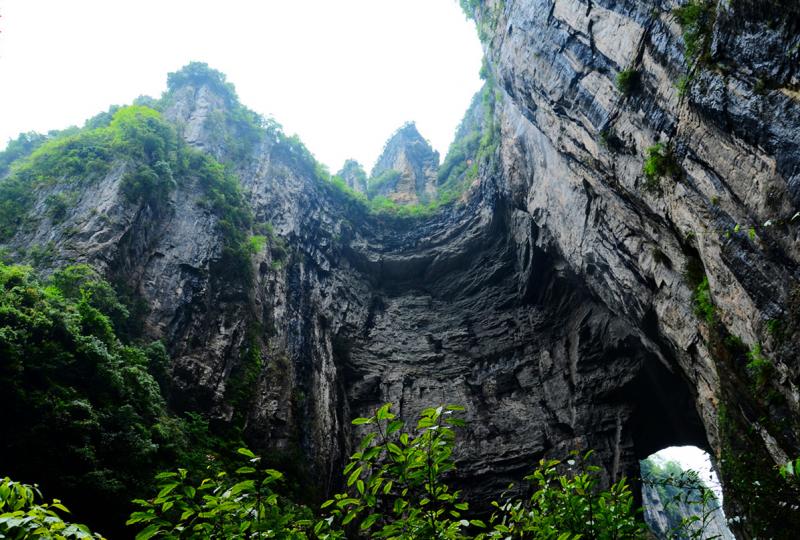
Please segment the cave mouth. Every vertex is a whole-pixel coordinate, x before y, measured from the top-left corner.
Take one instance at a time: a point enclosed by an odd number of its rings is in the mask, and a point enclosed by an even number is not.
[[[723,496],[722,487],[710,455],[705,451],[695,446],[671,446],[658,451],[640,461],[642,507],[644,511],[644,519],[653,534],[659,539],[676,538],[718,538],[722,540],[735,540],[723,509]]]

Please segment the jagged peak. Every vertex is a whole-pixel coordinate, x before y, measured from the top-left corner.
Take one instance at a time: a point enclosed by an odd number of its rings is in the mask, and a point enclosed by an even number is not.
[[[344,163],[342,167],[336,175],[344,180],[345,184],[351,189],[360,193],[366,193],[367,189],[367,176],[364,168],[356,159],[347,159]]]
[[[227,81],[225,74],[211,67],[205,62],[193,61],[178,70],[168,74],[167,81],[168,93],[174,93],[186,87],[206,87],[222,98],[229,104],[233,104],[239,102],[234,85]]]
[[[391,169],[398,155],[412,148],[414,155],[426,160],[434,159],[438,167],[439,160],[439,156],[438,152],[434,150],[428,140],[421,135],[414,121],[406,122],[392,134],[384,145],[382,152],[371,172],[371,176],[376,176],[387,169]]]

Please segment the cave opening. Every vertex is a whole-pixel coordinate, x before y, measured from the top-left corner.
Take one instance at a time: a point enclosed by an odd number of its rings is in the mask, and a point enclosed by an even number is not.
[[[653,534],[659,539],[674,538],[717,538],[721,540],[735,540],[728,526],[728,520],[723,509],[723,491],[714,464],[707,452],[695,446],[670,446],[654,453],[639,461],[641,476],[641,494],[644,519]]]

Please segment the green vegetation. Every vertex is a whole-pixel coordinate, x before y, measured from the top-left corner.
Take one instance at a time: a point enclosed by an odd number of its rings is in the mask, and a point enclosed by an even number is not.
[[[492,10],[487,9],[487,5],[479,0],[459,0],[462,9],[467,19],[476,21],[479,37],[482,42],[486,42],[490,36],[489,32],[496,27],[498,20],[504,9],[504,0],[495,0]]]
[[[398,171],[389,169],[384,171],[375,177],[370,178],[367,183],[367,195],[369,199],[373,199],[382,188],[391,187],[399,180],[401,173]]]
[[[94,515],[98,523],[112,529],[126,512],[130,496],[149,488],[145,478],[166,465],[181,462],[193,467],[203,464],[211,448],[202,442],[208,430],[200,420],[181,419],[168,413],[165,402],[168,358],[162,344],[136,345],[121,342],[116,332],[129,316],[129,309],[120,302],[112,287],[86,265],[71,266],[55,273],[46,281],[39,281],[30,268],[0,265],[0,387],[0,408],[3,414],[4,433],[0,445],[0,459],[9,474],[38,482],[54,492],[63,493],[67,503],[84,516]]]
[[[465,15],[469,19],[474,19],[475,11],[480,4],[480,0],[459,0],[462,9]]]
[[[492,81],[487,81],[483,89],[470,107],[470,111],[478,107],[480,113],[479,121],[475,122],[469,111],[456,132],[456,137],[439,169],[437,176],[437,197],[427,203],[411,204],[399,204],[385,196],[377,195],[381,187],[396,182],[400,173],[389,169],[367,181],[367,195],[365,196],[348,188],[342,178],[328,175],[320,177],[343,196],[345,202],[375,215],[385,215],[402,218],[416,218],[430,216],[459,197],[477,178],[479,165],[489,159],[497,150],[499,143],[499,124],[495,121],[494,114],[497,98]]]
[[[0,538],[15,540],[23,540],[35,538],[72,539],[87,539],[96,538],[103,539],[100,535],[94,534],[84,525],[65,522],[59,513],[69,513],[67,508],[57,499],[47,503],[37,503],[42,497],[37,487],[16,482],[6,477],[0,480]]]
[[[68,210],[74,206],[77,200],[77,193],[73,192],[59,192],[48,195],[44,202],[47,209],[48,214],[54,222],[59,222],[65,218]]]
[[[75,188],[97,180],[109,173],[113,164],[118,164],[123,172],[120,184],[121,193],[130,204],[163,205],[180,182],[196,182],[204,194],[204,202],[217,218],[217,224],[223,238],[223,249],[218,274],[227,281],[247,282],[252,278],[248,232],[252,224],[252,216],[240,189],[238,180],[230,170],[210,156],[187,146],[171,125],[164,121],[158,111],[141,104],[127,107],[113,108],[86,122],[86,128],[42,142],[28,157],[13,163],[9,177],[0,182],[0,241],[9,238],[22,226],[40,190],[60,188],[44,199],[50,216],[55,222],[63,219],[75,202]],[[233,109],[230,131],[238,141],[253,141],[247,134],[257,133],[259,137],[277,127],[262,121],[254,114],[240,106]],[[222,74],[196,63],[170,75],[170,89],[174,90],[181,84],[202,80],[223,89],[228,87]],[[235,93],[224,94],[234,100]]]
[[[219,472],[195,483],[186,469],[158,474],[158,495],[152,499],[135,501],[141,509],[131,514],[126,524],[144,527],[136,538],[142,540],[154,537],[175,538],[218,538],[222,539],[271,538],[290,540],[308,538],[303,533],[311,524],[309,511],[292,503],[282,496],[277,488],[283,479],[283,474],[273,469],[260,469],[260,458],[244,447],[237,451],[243,459],[234,473]]]
[[[34,132],[29,132],[25,133],[20,133],[17,139],[10,140],[5,150],[0,153],[0,177],[3,176],[13,162],[29,155],[37,148],[47,140],[47,136]]]
[[[372,427],[343,471],[348,489],[322,505],[322,510],[329,509],[331,522],[322,521],[315,528],[322,538],[340,538],[342,530],[362,531],[373,538],[463,538],[460,532],[469,522],[462,520],[462,514],[469,506],[461,500],[459,491],[453,491],[443,479],[456,466],[452,454],[455,437],[454,427],[463,426],[463,420],[454,415],[464,408],[452,406],[425,409],[421,414],[415,431],[411,433],[403,432],[404,423],[391,412],[389,403],[380,408],[370,418],[356,418],[352,424]]]
[[[715,2],[711,0],[691,0],[686,4],[673,10],[674,15],[682,28],[686,62],[690,66],[696,61],[701,63],[707,61],[707,58],[716,11]]]
[[[663,143],[658,143],[647,148],[646,153],[646,158],[643,167],[643,172],[645,176],[645,182],[644,186],[645,190],[652,192],[660,190],[660,179],[664,177],[670,177],[677,180],[681,172],[681,169],[674,154],[672,147]]]
[[[122,181],[122,191],[129,200],[139,200],[146,197],[155,200],[163,197],[173,184],[170,168],[174,164],[177,140],[174,130],[160,118],[159,112],[144,107],[132,106],[117,110],[108,126],[82,130],[45,141],[26,158],[13,163],[9,177],[0,182],[0,240],[10,237],[22,223],[39,190],[83,185],[93,182],[106,175],[115,161],[126,164],[127,172]],[[67,194],[59,192],[48,197],[47,204],[54,219],[63,218],[71,202]]]
[[[726,494],[730,493],[740,505],[737,509],[739,516],[728,516],[737,518],[737,528],[746,532],[742,536],[752,538],[793,538],[800,525],[800,513],[790,509],[800,498],[800,483],[789,481],[784,477],[765,448],[760,429],[766,428],[773,432],[779,432],[764,424],[765,418],[761,417],[757,423],[743,416],[740,398],[733,397],[720,402],[718,423],[722,450],[719,462],[722,476],[725,480]]]
[[[497,150],[500,140],[500,127],[495,118],[495,112],[498,96],[494,90],[495,84],[490,71],[485,69],[487,80],[479,95],[480,104],[473,102],[465,118],[457,130],[456,138],[451,145],[438,173],[437,181],[438,197],[436,202],[440,205],[454,200],[477,179],[479,165],[492,157]],[[480,120],[476,122],[471,116],[471,111],[479,106]]]
[[[688,73],[680,78],[677,84],[678,94],[682,98],[688,92],[697,70],[701,66],[708,63],[711,58],[709,54],[714,22],[716,15],[716,0],[690,0],[688,3],[673,10],[673,14],[682,28],[682,36],[684,43],[684,55]]]
[[[797,459],[791,460],[779,467],[779,472],[780,476],[790,482],[797,483],[800,481],[800,456]]]
[[[582,538],[608,540],[644,537],[644,526],[635,516],[632,493],[624,479],[605,489],[600,489],[600,469],[590,463],[592,453],[572,453],[567,461],[543,460],[526,481],[531,484],[527,496],[514,496],[492,503],[493,512],[488,522],[470,516],[470,507],[447,482],[455,468],[454,445],[456,429],[464,424],[457,405],[424,409],[414,429],[408,430],[386,403],[369,418],[357,418],[352,423],[365,434],[342,473],[346,489],[321,505],[319,517],[303,506],[295,504],[286,495],[285,475],[262,465],[262,459],[246,448],[239,448],[227,471],[210,468],[201,476],[186,468],[156,474],[151,497],[133,500],[138,509],[130,514],[127,524],[138,529],[137,540],[156,538],[196,538],[219,539],[276,538],[289,540],[362,538],[467,540],[534,539],[575,540]],[[26,538],[25,531],[36,525],[33,519],[21,519],[20,511],[32,516],[49,516],[46,526],[75,535],[64,538],[102,538],[82,526],[63,522],[55,510],[66,511],[58,500],[46,506],[34,504],[35,489],[5,479],[0,487],[0,530],[10,538]]]
[[[706,322],[710,326],[716,325],[716,308],[711,293],[707,276],[704,276],[702,280],[697,286],[694,291],[693,297],[695,314]]]
[[[748,373],[752,378],[755,385],[755,389],[758,391],[762,390],[774,372],[774,365],[771,360],[765,357],[762,352],[762,348],[760,343],[755,343],[747,354],[748,361],[746,367]]]
[[[233,423],[237,427],[242,427],[245,422],[245,415],[250,408],[257,386],[258,380],[263,368],[262,349],[259,339],[260,329],[257,325],[253,325],[248,329],[244,349],[239,356],[239,362],[232,371],[228,380],[225,392],[225,399],[232,407],[236,416]]]
[[[135,501],[140,507],[127,522],[141,529],[136,538],[142,540],[156,536],[172,538],[269,538],[333,540],[347,538],[380,538],[409,540],[422,538],[461,539],[549,538],[562,540],[636,538],[644,534],[643,524],[635,518],[632,494],[624,479],[604,491],[599,488],[599,468],[588,463],[591,453],[581,456],[575,451],[567,462],[541,461],[538,468],[525,479],[530,482],[532,495],[493,503],[494,510],[489,523],[469,517],[469,506],[446,481],[455,467],[454,450],[455,429],[463,425],[457,405],[424,409],[414,430],[408,430],[386,403],[369,418],[357,418],[352,423],[367,432],[343,471],[346,489],[321,505],[321,518],[283,496],[283,475],[274,469],[260,469],[261,459],[243,447],[238,452],[243,461],[234,473],[217,473],[195,482],[187,470],[158,474],[157,496]]]
[[[619,92],[624,95],[630,95],[635,90],[639,83],[640,75],[638,71],[633,69],[625,69],[617,74],[616,79],[616,86]]]
[[[253,235],[248,238],[248,249],[251,254],[257,254],[263,250],[267,243],[267,237],[263,235]]]
[[[713,492],[703,483],[696,471],[684,470],[677,463],[670,461],[660,463],[651,457],[640,462],[643,484],[654,488],[663,505],[668,524],[672,528],[668,532],[670,538],[705,540],[705,535],[715,512],[720,508],[720,504]]]
[[[238,104],[238,99],[234,87],[231,83],[227,82],[225,75],[217,70],[211,69],[205,62],[191,62],[179,70],[168,74],[167,84],[169,92],[175,92],[186,85],[197,86],[204,84],[207,85],[226,100],[227,104]]]
[[[678,92],[679,97],[685,96],[688,92],[690,88],[692,79],[687,75],[682,75],[679,79],[676,85]]]

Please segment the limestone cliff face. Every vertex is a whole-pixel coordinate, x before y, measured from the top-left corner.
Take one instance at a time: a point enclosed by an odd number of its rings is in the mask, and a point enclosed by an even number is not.
[[[371,173],[371,177],[375,184],[371,190],[371,196],[385,196],[398,203],[405,204],[426,203],[436,196],[436,181],[439,164],[439,155],[419,133],[414,122],[406,124],[396,131],[387,142]]]
[[[681,29],[671,12],[677,2],[545,0],[487,1],[475,13],[495,82],[494,122],[500,126],[500,146],[479,163],[477,178],[461,200],[429,218],[413,220],[371,214],[319,177],[302,149],[268,133],[247,146],[234,144],[247,136],[230,117],[230,99],[197,80],[173,90],[162,108],[189,144],[229,164],[239,178],[257,226],[269,223],[269,240],[251,260],[252,281],[223,279],[223,245],[217,217],[208,209],[193,177],[179,178],[167,201],[128,203],[119,193],[125,162],[79,193],[75,207],[57,224],[42,211],[48,192],[40,192],[28,226],[5,244],[13,252],[34,244],[54,246],[48,266],[78,260],[91,262],[141,296],[145,303],[144,332],[167,343],[174,360],[172,406],[203,411],[221,422],[241,421],[253,446],[308,458],[310,474],[329,490],[355,438],[348,420],[391,400],[407,419],[429,404],[448,402],[466,405],[468,425],[458,447],[460,480],[477,501],[496,494],[543,456],[562,456],[573,448],[594,448],[608,479],[638,476],[638,460],[670,444],[694,444],[709,449],[719,459],[729,516],[747,516],[737,535],[786,537],[800,519],[777,505],[793,494],[778,487],[753,487],[752,480],[774,476],[774,465],[800,453],[799,424],[800,217],[800,105],[797,18],[777,18],[769,2],[720,2],[715,9],[705,59],[682,96],[674,84],[687,71]],[[438,157],[412,127],[402,129],[375,169],[401,171],[393,196],[403,203],[432,198]],[[662,141],[681,170],[648,192],[642,169],[647,147]],[[262,367],[249,402],[235,407],[225,395],[252,350],[259,355]],[[707,276],[717,324],[710,324],[696,314],[688,268]],[[638,72],[638,84],[624,95],[615,88],[616,74],[626,68]],[[756,372],[745,352],[759,342],[762,360]]]
[[[686,532],[702,530],[702,537],[723,540],[733,540],[734,538],[728,527],[726,518],[717,500],[712,500],[703,505],[694,501],[700,501],[699,496],[692,494],[678,500],[663,500],[655,486],[645,485],[643,489],[643,495],[644,517],[649,527],[658,539],[674,538],[676,531],[684,531],[684,536],[688,536]],[[698,518],[694,523],[689,523],[693,518]]]
[[[343,179],[347,187],[357,193],[363,194],[367,194],[367,176],[361,164],[354,160],[348,158],[345,162],[342,168],[336,175]]]
[[[658,350],[673,363],[691,390],[710,447],[722,461],[723,480],[731,491],[729,516],[756,511],[753,493],[764,494],[735,470],[742,462],[775,464],[798,452],[798,292],[800,235],[798,185],[800,169],[800,118],[797,3],[790,2],[705,2],[708,28],[699,34],[708,49],[687,66],[685,36],[673,11],[681,2],[521,1],[482,3],[477,13],[490,63],[505,97],[499,111],[502,124],[502,191],[542,231],[536,243],[549,252],[557,252],[606,308],[659,343]],[[658,141],[670,148],[680,171],[653,190],[644,189],[643,160],[648,148]],[[707,276],[718,325],[695,320],[690,280],[685,279],[686,269],[699,262]],[[623,93],[616,86],[616,75],[630,69],[638,75],[637,87]],[[759,345],[769,364],[769,376],[759,382],[753,359]],[[777,529],[754,524],[740,535],[780,534],[786,522]],[[725,335],[738,336],[752,352],[749,358],[733,348]],[[677,86],[688,70],[690,78],[683,95]]]

